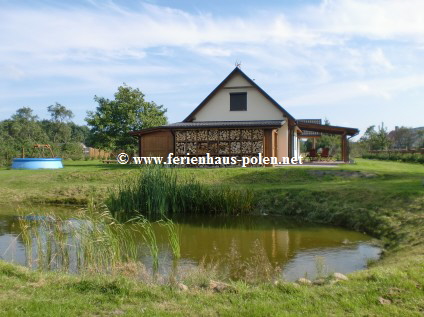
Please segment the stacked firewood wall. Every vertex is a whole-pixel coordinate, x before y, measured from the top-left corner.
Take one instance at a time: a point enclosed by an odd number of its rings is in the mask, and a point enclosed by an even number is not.
[[[264,145],[264,133],[263,129],[205,129],[197,130],[192,129],[188,130],[179,130],[175,131],[175,154],[180,156],[187,155],[202,156],[208,153],[212,156],[234,156],[238,157],[247,156],[258,156],[258,153],[263,153]]]

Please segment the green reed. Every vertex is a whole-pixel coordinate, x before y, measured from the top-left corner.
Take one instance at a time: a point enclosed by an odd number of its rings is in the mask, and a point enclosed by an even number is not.
[[[167,220],[162,220],[158,223],[162,226],[165,227],[167,232],[168,236],[169,243],[174,257],[177,261],[181,256],[180,247],[180,236],[179,234],[177,225],[171,220],[169,219],[165,219]]]
[[[124,224],[116,223],[108,212],[90,214],[85,210],[71,219],[63,219],[53,215],[41,217],[33,215],[19,217],[22,238],[26,253],[28,266],[44,270],[55,270],[81,272],[110,272],[125,262],[137,261],[139,256],[134,230],[127,230]],[[136,223],[131,227],[137,227]]]
[[[156,235],[152,227],[152,223],[147,220],[148,219],[143,218],[139,218],[138,224],[139,223],[140,223],[143,229],[142,234],[144,240],[150,252],[150,254],[152,258],[152,267],[154,272],[157,272],[159,266],[159,262],[158,258],[159,252],[156,236]]]
[[[119,219],[126,219],[133,215],[140,214],[144,216],[164,217],[171,214],[191,213],[192,214],[229,214],[233,215],[247,213],[253,210],[254,204],[254,198],[252,192],[248,190],[242,190],[221,186],[211,186],[203,184],[191,178],[178,176],[176,169],[153,165],[143,167],[140,173],[122,182],[117,189],[111,192],[106,202],[113,215]]]

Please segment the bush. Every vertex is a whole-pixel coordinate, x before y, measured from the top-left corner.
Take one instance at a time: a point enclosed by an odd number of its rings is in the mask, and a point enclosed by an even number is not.
[[[82,147],[80,143],[66,143],[60,146],[60,155],[58,155],[64,159],[78,160],[82,160],[84,157],[83,151]]]
[[[413,153],[391,152],[381,152],[379,153],[367,153],[362,155],[362,158],[369,159],[385,160],[392,161],[404,162],[413,163],[419,163],[424,164],[424,154],[418,153]]]

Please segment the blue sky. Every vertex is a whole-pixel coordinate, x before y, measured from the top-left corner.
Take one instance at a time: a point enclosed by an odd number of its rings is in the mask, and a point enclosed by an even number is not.
[[[296,118],[328,118],[332,124],[359,128],[363,131],[370,125],[384,123],[390,128],[396,126],[424,126],[424,0],[377,0],[225,1],[221,0],[207,1],[182,0],[118,1],[83,0],[73,1],[0,1],[0,120],[8,118],[20,107],[29,106],[42,118],[48,118],[47,107],[57,101],[74,111],[76,122],[83,125],[87,110],[95,110],[94,95],[112,98],[118,86],[124,83],[142,89],[147,98],[167,107],[169,122],[182,121],[234,67],[235,61],[241,61],[243,71],[254,80]]]

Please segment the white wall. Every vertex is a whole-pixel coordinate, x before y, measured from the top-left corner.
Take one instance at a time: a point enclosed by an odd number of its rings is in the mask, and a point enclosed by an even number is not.
[[[277,156],[279,163],[283,157],[288,157],[288,120],[279,109],[266,98],[254,87],[239,74],[237,74],[227,82],[225,86],[212,97],[194,116],[194,122],[201,121],[238,121],[261,120],[284,120],[286,121],[281,128],[278,129],[277,142]],[[230,93],[247,92],[247,111],[230,111]],[[227,89],[231,87],[246,87],[244,88],[239,88]]]
[[[219,91],[210,99],[206,105],[194,115],[194,122],[199,121],[233,121],[256,120],[283,120],[284,118],[283,113],[276,107],[255,88],[239,74],[237,74],[227,82],[224,88]],[[230,111],[230,93],[235,93],[237,92],[247,92],[247,111]],[[242,86],[250,86],[247,88],[242,88],[224,89],[231,87],[239,87]]]

